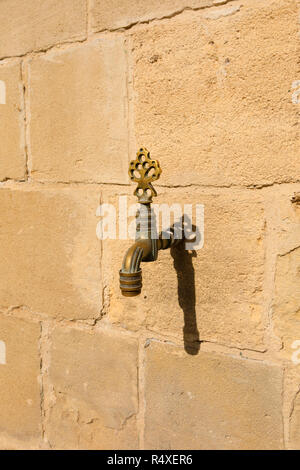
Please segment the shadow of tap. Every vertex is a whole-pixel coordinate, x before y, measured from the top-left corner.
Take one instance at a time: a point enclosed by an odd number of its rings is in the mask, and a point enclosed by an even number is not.
[[[191,355],[197,355],[200,348],[200,339],[197,325],[196,310],[195,274],[193,263],[193,258],[197,258],[197,254],[195,250],[187,250],[185,244],[185,240],[189,240],[190,243],[199,236],[199,231],[197,227],[192,224],[189,218],[185,215],[179,222],[175,224],[179,229],[184,230],[184,239],[178,244],[171,247],[171,254],[177,275],[178,289],[178,298],[179,304],[183,312],[184,320],[183,333],[184,347],[186,352]]]

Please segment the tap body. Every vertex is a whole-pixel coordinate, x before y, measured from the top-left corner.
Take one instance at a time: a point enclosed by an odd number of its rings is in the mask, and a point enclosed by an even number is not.
[[[181,241],[181,238],[177,239],[174,235],[174,230],[170,228],[169,232],[161,233],[158,237],[156,229],[156,221],[155,216],[151,208],[152,197],[157,195],[157,194],[151,183],[160,177],[161,169],[158,161],[151,158],[147,149],[141,148],[137,153],[136,159],[131,161],[129,165],[129,175],[131,180],[139,184],[133,193],[138,197],[139,207],[136,217],[137,221],[135,242],[126,252],[120,272],[120,285],[121,291],[124,296],[135,296],[141,293],[142,283],[142,273],[140,265],[142,261],[150,262],[156,260],[160,249],[166,249]]]
[[[124,296],[135,296],[141,294],[142,284],[142,271],[140,266],[142,261],[150,262],[156,260],[158,256],[158,251],[162,249],[166,249],[180,242],[182,239],[175,239],[173,231],[169,231],[169,238],[164,238],[165,234],[161,233],[157,237],[156,226],[156,220],[149,203],[147,204],[140,204],[140,207],[137,213],[137,229],[135,242],[127,251],[124,257],[122,267],[120,271],[120,285],[121,291]]]

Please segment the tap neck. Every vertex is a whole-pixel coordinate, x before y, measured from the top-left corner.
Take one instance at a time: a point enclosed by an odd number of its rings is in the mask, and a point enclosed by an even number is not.
[[[140,203],[137,211],[136,218],[136,239],[157,239],[157,235],[156,222],[155,214],[152,208],[150,203]]]

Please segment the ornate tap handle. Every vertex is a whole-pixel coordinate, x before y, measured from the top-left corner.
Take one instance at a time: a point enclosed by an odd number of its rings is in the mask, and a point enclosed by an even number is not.
[[[157,195],[157,194],[151,183],[159,178],[162,171],[160,167],[159,162],[150,158],[150,153],[146,148],[141,148],[137,153],[137,158],[131,161],[129,165],[129,175],[131,180],[138,183],[138,185],[134,192],[134,193],[138,198],[139,203],[144,204],[148,204],[152,202],[152,197]]]

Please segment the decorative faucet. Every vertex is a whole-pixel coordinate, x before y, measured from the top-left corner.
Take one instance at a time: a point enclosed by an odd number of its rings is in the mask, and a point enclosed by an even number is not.
[[[156,260],[158,256],[158,250],[169,248],[179,243],[181,239],[174,238],[174,229],[170,228],[167,232],[161,233],[157,237],[155,216],[151,208],[152,196],[158,196],[151,183],[159,179],[162,171],[158,161],[150,158],[150,153],[146,148],[141,148],[137,153],[137,158],[129,163],[129,175],[131,180],[139,184],[133,193],[138,197],[139,206],[136,215],[136,233],[135,242],[128,250],[125,255],[120,273],[120,287],[121,291],[124,296],[135,296],[141,294],[142,282],[142,272],[140,265],[142,261],[150,262]]]

